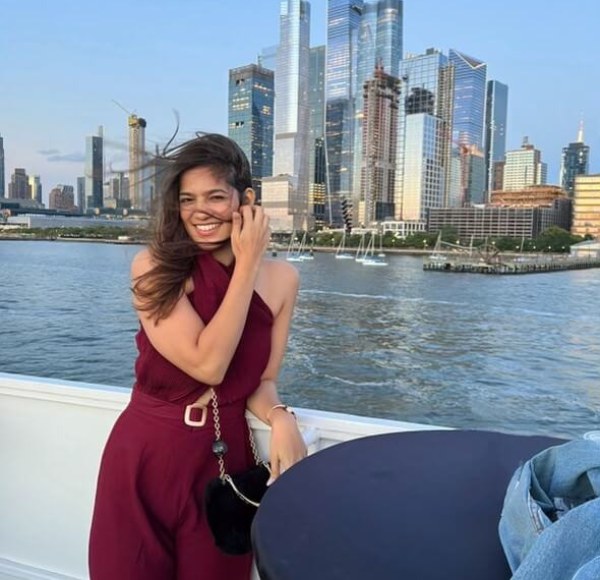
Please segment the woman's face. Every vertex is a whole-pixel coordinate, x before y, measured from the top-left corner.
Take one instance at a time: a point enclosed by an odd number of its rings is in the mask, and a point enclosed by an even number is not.
[[[232,213],[239,210],[240,202],[240,194],[222,178],[216,178],[210,167],[199,167],[188,170],[182,174],[180,181],[179,204],[181,219],[190,238],[206,250],[215,249],[230,238],[232,229]]]

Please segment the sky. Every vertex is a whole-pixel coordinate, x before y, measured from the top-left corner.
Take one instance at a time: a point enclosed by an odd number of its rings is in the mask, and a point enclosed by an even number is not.
[[[76,185],[76,177],[84,174],[85,138],[104,126],[106,165],[116,171],[127,167],[127,114],[121,107],[147,119],[147,147],[165,143],[175,129],[179,117],[180,137],[188,137],[198,130],[227,133],[228,69],[253,63],[262,49],[279,42],[279,0],[56,0],[3,0],[0,24],[0,134],[4,138],[6,183],[15,167],[24,167],[30,175],[41,175],[46,204],[49,190],[57,184]],[[507,150],[520,148],[524,136],[542,152],[542,160],[548,163],[548,183],[558,183],[561,149],[576,138],[581,118],[584,122],[586,143],[591,146],[590,172],[600,173],[600,83],[599,44],[600,2],[596,0],[569,2],[562,0],[404,0],[404,53],[420,54],[432,46],[446,53],[451,47],[488,63],[488,77],[509,85]],[[311,46],[325,44],[327,0],[311,1]]]

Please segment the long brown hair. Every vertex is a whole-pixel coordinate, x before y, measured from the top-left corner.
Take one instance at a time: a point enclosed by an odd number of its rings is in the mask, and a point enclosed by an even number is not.
[[[149,249],[154,266],[149,271],[135,279],[132,288],[138,304],[137,308],[148,313],[157,322],[169,315],[184,291],[186,280],[191,276],[197,256],[201,251],[197,244],[189,237],[181,220],[179,203],[180,181],[182,174],[188,170],[200,167],[209,167],[215,177],[224,179],[240,193],[252,186],[251,170],[247,157],[239,146],[230,138],[217,134],[203,134],[176,147],[158,159],[156,164],[161,175],[161,186],[159,196],[159,202]]]

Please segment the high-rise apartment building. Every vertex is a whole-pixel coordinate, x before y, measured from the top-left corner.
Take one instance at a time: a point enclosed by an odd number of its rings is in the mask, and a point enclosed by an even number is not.
[[[73,186],[59,184],[49,192],[49,209],[65,211],[72,211],[75,209],[75,205],[74,201],[75,199]]]
[[[41,180],[39,175],[29,176],[29,183],[31,191],[31,197],[40,204],[42,204],[42,187]]]
[[[344,217],[344,207],[351,204],[354,177],[353,168],[355,117],[354,101],[357,77],[359,30],[364,7],[364,0],[329,0],[327,16],[326,110],[326,134],[328,209],[329,213],[328,220],[333,225],[340,226],[349,220]]]
[[[484,137],[485,159],[486,183],[486,201],[488,201],[491,193],[494,189],[494,164],[503,162],[506,151],[506,141],[508,98],[508,86],[495,80],[491,80],[487,82],[485,117],[485,133]]]
[[[326,200],[326,171],[325,138],[325,78],[326,46],[318,46],[310,48],[309,59],[309,74],[308,95],[309,119],[309,133],[308,137],[309,149],[308,169],[309,175],[309,212],[313,215],[316,228],[320,228],[327,223]]]
[[[8,197],[12,199],[32,199],[31,188],[29,182],[29,177],[24,168],[15,168],[14,172],[11,176],[11,180],[9,184],[9,193]]]
[[[103,158],[103,129],[99,126],[98,135],[94,136],[87,136],[86,141],[85,168],[85,211],[95,209],[99,209],[103,207],[103,179],[104,175]]]
[[[273,140],[274,118],[274,75],[272,71],[255,64],[244,66],[229,70],[229,93],[228,134],[242,149],[250,162],[253,179],[253,186],[257,195],[257,200],[261,199],[262,178],[273,174]]]
[[[82,177],[77,177],[76,184],[76,196],[77,206],[80,213],[84,213],[86,205],[85,196],[85,176],[80,176]]]
[[[361,191],[362,173],[362,162],[364,158],[362,151],[363,144],[364,92],[365,83],[368,79],[372,79],[376,69],[382,69],[385,74],[395,77],[399,77],[399,68],[403,47],[403,0],[377,0],[364,4],[359,30],[358,59],[356,81],[356,88],[354,98],[355,120],[353,154],[354,178],[352,196],[355,218],[358,205],[366,193]]]
[[[588,235],[596,238],[600,238],[600,174],[592,174],[590,175],[579,175],[575,176],[574,185],[573,208],[573,217],[571,231],[574,235],[584,236]]]
[[[506,152],[503,179],[503,191],[519,190],[531,185],[539,185],[547,183],[547,165],[541,161],[541,152],[528,142],[528,138],[525,136],[521,149]]]
[[[0,197],[6,197],[5,182],[5,158],[4,149],[3,138],[0,134]]]
[[[150,200],[146,194],[149,187],[147,176],[147,158],[145,150],[145,132],[147,124],[145,119],[134,114],[128,116],[129,138],[129,192],[131,207],[136,210],[145,211],[149,210]]]
[[[357,209],[358,223],[367,226],[376,222],[380,222],[387,218],[395,218],[394,205],[398,124],[398,110],[400,95],[400,81],[397,77],[386,74],[383,67],[377,67],[372,78],[365,81],[364,90],[362,130],[362,148],[360,197]]]
[[[425,223],[427,208],[453,205],[449,199],[451,190],[449,181],[451,174],[451,143],[453,108],[454,68],[445,55],[434,49],[427,49],[423,55],[410,55],[400,63],[400,70],[402,97],[399,104],[399,140],[397,160],[398,170],[395,201],[395,212],[397,220]]]
[[[263,179],[262,196],[262,203],[271,217],[271,224],[274,231],[289,231],[309,228],[308,195],[309,182],[308,167],[308,140],[309,122],[308,89],[310,28],[310,4],[304,0],[283,0],[280,9],[280,38],[275,79],[275,131],[273,170],[273,176]]]
[[[590,148],[584,142],[584,136],[583,123],[581,121],[576,141],[571,143],[562,150],[562,155],[560,171],[560,184],[571,198],[574,194],[574,183],[576,175],[586,175],[589,171],[589,154]]]

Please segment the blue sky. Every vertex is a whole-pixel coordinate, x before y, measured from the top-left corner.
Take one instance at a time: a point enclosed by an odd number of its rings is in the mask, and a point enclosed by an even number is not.
[[[0,25],[0,133],[4,137],[7,180],[15,167],[25,167],[29,174],[41,174],[45,200],[50,189],[58,183],[75,184],[76,177],[83,174],[84,139],[103,124],[107,145],[106,158],[116,170],[126,166],[124,150],[127,142],[126,113],[115,105],[113,100],[148,120],[147,137],[149,146],[164,142],[175,128],[174,109],[179,113],[182,136],[190,135],[196,130],[227,132],[227,70],[253,62],[262,48],[278,43],[279,0],[161,0],[53,0],[4,0]],[[453,0],[404,0],[404,52],[419,53],[430,47],[459,50],[488,63],[488,77],[509,84],[508,149],[518,148],[526,134],[549,165],[548,182],[557,183],[562,147],[575,139],[580,118],[585,120],[585,142],[591,146],[591,172],[600,172],[600,78],[598,30],[600,3],[596,0],[581,0],[576,3],[554,0]],[[311,45],[326,43],[326,0],[311,1],[312,20]]]

